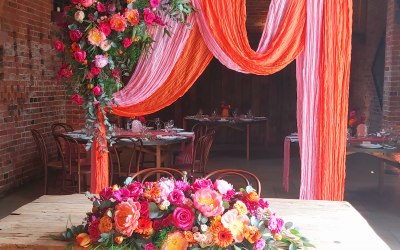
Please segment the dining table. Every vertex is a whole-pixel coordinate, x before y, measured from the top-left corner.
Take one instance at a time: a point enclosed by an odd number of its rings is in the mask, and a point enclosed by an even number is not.
[[[226,127],[234,129],[238,131],[246,132],[246,159],[250,161],[250,137],[251,127],[255,124],[260,124],[265,123],[265,130],[268,135],[269,128],[268,130],[268,118],[264,116],[244,117],[224,117],[218,116],[198,115],[193,116],[188,116],[184,117],[183,122],[183,128],[188,130],[188,123],[190,122],[196,124],[200,123],[206,125],[215,129],[222,127]],[[267,135],[265,141],[268,141]]]
[[[381,250],[390,249],[388,245],[377,235],[368,223],[362,216],[349,202],[342,201],[305,200],[291,199],[267,198],[270,209],[287,222],[292,222],[310,241],[317,249],[330,250],[368,249]],[[92,209],[92,202],[83,194],[73,194],[71,195],[45,195],[19,208],[7,216],[0,220],[0,249],[10,249],[51,250],[66,249],[68,242],[54,240],[51,235],[58,235],[65,230],[67,226],[82,224],[86,213]],[[75,245],[72,249],[84,249]]]

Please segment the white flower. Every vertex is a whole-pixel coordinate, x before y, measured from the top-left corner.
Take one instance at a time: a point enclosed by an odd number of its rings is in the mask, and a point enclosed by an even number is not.
[[[206,232],[208,228],[209,227],[205,224],[202,224],[201,227],[200,226],[202,232]]]
[[[80,11],[75,12],[74,17],[77,22],[82,23],[85,16],[85,13],[83,11],[79,10]]]
[[[224,195],[229,191],[233,189],[233,185],[224,180],[219,179],[217,180],[216,180],[214,184],[214,188],[218,190],[222,195]]]
[[[111,43],[107,40],[102,41],[100,44],[100,48],[104,51],[108,51],[111,47]]]

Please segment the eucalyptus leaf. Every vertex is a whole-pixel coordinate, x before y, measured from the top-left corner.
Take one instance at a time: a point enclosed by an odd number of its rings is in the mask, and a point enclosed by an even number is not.
[[[295,244],[291,243],[289,246],[289,250],[297,250],[297,248]]]

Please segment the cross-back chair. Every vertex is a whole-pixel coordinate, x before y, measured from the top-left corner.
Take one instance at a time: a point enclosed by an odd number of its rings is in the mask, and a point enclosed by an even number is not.
[[[149,177],[155,176],[160,177],[168,177],[176,179],[181,179],[185,177],[186,175],[185,173],[179,170],[171,168],[167,168],[163,167],[161,168],[150,168],[144,169],[132,175],[132,179],[138,181],[142,183],[147,182],[145,181],[149,179]]]
[[[214,180],[218,179],[222,179],[226,180],[232,178],[233,180],[237,180],[238,177],[240,181],[244,181],[244,182],[246,186],[251,185],[257,192],[259,196],[261,192],[261,184],[257,176],[254,174],[248,171],[237,169],[219,169],[221,170],[217,170],[210,173],[203,178],[207,179],[211,179]],[[233,178],[233,177],[237,177],[237,178]]]

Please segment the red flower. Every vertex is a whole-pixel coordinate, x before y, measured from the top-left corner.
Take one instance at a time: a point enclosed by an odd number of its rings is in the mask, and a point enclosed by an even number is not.
[[[71,98],[72,102],[76,104],[81,105],[84,101],[84,99],[78,94],[74,94]]]
[[[102,88],[99,86],[97,86],[93,88],[92,91],[94,95],[98,96],[102,94]]]
[[[85,61],[86,57],[86,51],[77,51],[73,53],[74,58],[77,62],[81,63]]]
[[[82,35],[82,33],[78,30],[70,30],[69,32],[69,36],[72,41],[75,42],[79,41],[81,39]]]
[[[92,76],[97,76],[101,71],[101,69],[94,66],[92,66],[90,70],[91,77]]]
[[[54,43],[54,48],[57,50],[55,51],[62,52],[65,50],[65,46],[63,42],[59,40],[56,40]]]
[[[71,66],[69,65],[63,64],[58,72],[58,76],[68,78],[72,76],[73,74],[72,69],[71,71]]]
[[[124,38],[122,41],[122,46],[123,44],[124,48],[128,48],[132,43],[132,39],[130,38]]]
[[[102,34],[103,32],[105,36],[108,36],[111,32],[111,27],[109,22],[107,21],[102,21],[104,22],[100,22],[98,26],[98,30],[102,32]]]

